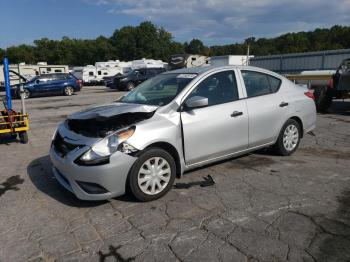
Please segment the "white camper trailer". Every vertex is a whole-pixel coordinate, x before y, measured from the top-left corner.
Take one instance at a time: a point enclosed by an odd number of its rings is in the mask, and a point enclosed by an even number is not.
[[[95,66],[93,65],[86,65],[88,66],[80,67],[82,66],[76,67],[74,67],[71,73],[79,79],[81,79],[85,85],[97,84],[98,82],[97,74],[97,70]]]
[[[38,65],[32,65],[23,63],[17,64],[11,64],[9,68],[10,70],[10,81],[11,85],[14,85],[19,83],[20,79],[17,74],[22,75],[25,79],[29,80],[35,76],[38,75],[53,73],[68,73],[69,71],[68,65],[49,65],[45,62],[40,62],[36,64]],[[0,73],[0,86],[4,86],[4,77],[2,73]],[[3,67],[1,64],[0,68],[1,72],[3,71]]]
[[[97,62],[95,63],[95,67],[102,67],[100,68],[109,67],[118,67],[120,62],[119,60],[110,60],[106,62]]]
[[[167,68],[168,64],[164,62],[161,60],[148,59],[142,58],[144,59],[136,60],[131,61],[131,65],[132,69],[150,68]]]
[[[85,85],[94,84],[99,84],[103,83],[105,78],[113,77],[118,74],[123,74],[128,73],[131,69],[131,62],[121,62],[118,60],[111,60],[106,62],[96,62],[95,65],[89,65],[82,67],[74,67],[72,73],[74,75],[78,78],[82,80]]]
[[[248,55],[226,55],[224,56],[218,56],[210,57],[209,64],[215,66],[234,65],[249,65],[249,59],[255,57],[251,55],[247,56]]]
[[[116,60],[110,60],[106,62],[96,62],[95,65],[88,65],[84,67],[74,67],[72,71],[73,75],[82,80],[85,85],[94,84],[99,84],[104,83],[104,80],[108,78],[113,77],[119,74],[125,74],[129,73],[132,69],[151,68],[166,68],[168,64],[160,60],[146,59],[141,59],[139,60],[135,60],[127,62]]]
[[[103,62],[97,62],[95,63],[96,71],[96,79],[98,83],[103,83],[105,79],[111,77],[115,76],[119,74],[123,74],[127,73],[132,70],[131,65],[132,67],[132,62],[122,62],[118,60],[112,61],[114,60],[109,60],[111,61]]]

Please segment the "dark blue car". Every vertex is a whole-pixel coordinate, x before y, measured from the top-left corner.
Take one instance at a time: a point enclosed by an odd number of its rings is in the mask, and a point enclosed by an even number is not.
[[[11,95],[15,97],[20,97],[20,85],[23,85],[24,91],[24,97],[28,98],[36,96],[59,95],[64,95],[71,96],[75,92],[81,91],[82,86],[82,82],[70,73],[57,73],[53,74],[47,74],[35,77],[29,81],[25,83],[16,85],[11,89]]]

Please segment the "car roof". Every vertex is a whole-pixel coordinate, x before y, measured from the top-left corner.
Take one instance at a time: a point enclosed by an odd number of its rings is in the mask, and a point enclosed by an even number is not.
[[[251,70],[258,71],[281,77],[281,76],[274,72],[261,68],[252,66],[234,65],[226,65],[224,66],[204,66],[200,67],[184,68],[165,72],[165,73],[162,74],[170,74],[174,73],[179,74],[200,74],[205,73],[211,71],[223,69],[234,69],[247,70]]]
[[[185,68],[169,71],[166,73],[196,73],[198,74],[213,70],[218,69],[234,68],[245,69],[251,69],[255,68],[256,69],[261,69],[259,68],[248,66],[230,65],[226,65],[224,66],[205,66],[199,67]]]

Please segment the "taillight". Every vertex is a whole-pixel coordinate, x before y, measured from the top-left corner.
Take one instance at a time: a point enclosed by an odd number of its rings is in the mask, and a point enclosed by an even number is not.
[[[330,80],[329,78],[328,84],[329,88],[333,88],[334,87],[334,83],[332,77]]]
[[[81,88],[82,86],[82,81],[80,80],[76,80],[76,82]]]
[[[308,91],[304,93],[306,96],[314,100],[315,100],[315,96],[314,96],[313,92]]]

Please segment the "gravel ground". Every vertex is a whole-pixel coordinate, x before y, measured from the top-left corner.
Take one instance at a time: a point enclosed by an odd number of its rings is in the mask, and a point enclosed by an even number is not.
[[[318,115],[315,136],[305,135],[298,151],[291,157],[276,156],[266,151],[261,151],[225,161],[186,173],[182,179],[175,182],[189,184],[189,188],[174,188],[163,198],[153,202],[145,203],[136,202],[132,197],[126,196],[101,202],[85,202],[77,199],[59,185],[52,175],[48,152],[52,135],[59,122],[72,112],[97,104],[113,101],[124,93],[107,90],[103,87],[85,87],[82,92],[71,97],[30,98],[27,103],[31,126],[28,145],[23,145],[4,136],[0,137],[0,261],[196,261],[350,261],[350,102],[335,101],[329,114]],[[214,186],[202,187],[190,184],[201,180],[210,174],[216,182]],[[19,101],[15,100],[15,108],[19,108]]]

